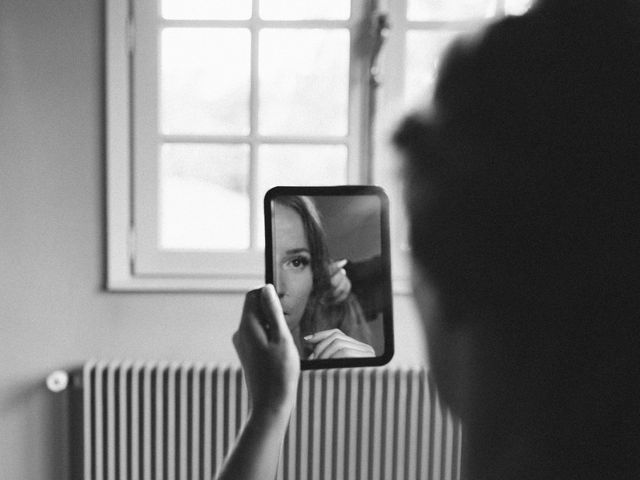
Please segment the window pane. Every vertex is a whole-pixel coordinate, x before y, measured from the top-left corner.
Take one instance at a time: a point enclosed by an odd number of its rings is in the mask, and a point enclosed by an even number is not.
[[[260,89],[259,93],[260,101],[259,127],[262,134],[347,135],[348,95],[349,34],[346,29],[325,30],[321,29],[265,29],[260,34],[260,60],[259,65]]]
[[[249,149],[247,145],[210,145],[164,144],[161,153],[160,176],[160,247],[166,249],[245,249],[249,247],[250,236],[249,229],[249,200],[247,180],[249,175]]]
[[[408,9],[407,16],[409,20],[416,21],[433,21],[456,20],[465,20],[489,17],[494,15],[496,10],[496,0],[408,0]]]
[[[512,15],[520,15],[525,13],[531,6],[533,0],[505,0],[505,13]]]
[[[460,32],[451,30],[435,31],[414,31],[407,32],[406,70],[405,75],[405,101],[407,105],[430,102],[433,93],[433,89],[440,57],[449,44]]]
[[[320,19],[341,20],[348,19],[350,15],[350,1],[345,0],[261,0],[260,12],[261,18],[268,19],[295,20],[302,19]]]
[[[347,180],[347,148],[343,145],[262,145],[259,149],[258,174],[259,193],[261,199],[268,189],[277,185],[326,185],[345,184]]]
[[[171,19],[246,19],[251,17],[251,0],[162,0],[162,14],[164,18]]]
[[[246,134],[249,130],[250,52],[250,33],[245,29],[180,28],[167,28],[162,31],[161,80],[161,131],[166,134]]]
[[[258,176],[258,195],[256,199],[258,206],[258,212],[263,210],[262,204],[264,196],[268,189],[278,185],[291,186],[340,185],[347,183],[347,148],[343,145],[262,145],[259,149]],[[259,216],[258,232],[264,232],[263,216]],[[259,235],[260,245],[263,245],[263,235]]]

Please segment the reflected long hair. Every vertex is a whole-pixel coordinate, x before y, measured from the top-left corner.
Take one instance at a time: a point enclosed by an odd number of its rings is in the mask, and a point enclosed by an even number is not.
[[[310,251],[313,285],[300,324],[300,339],[296,339],[296,343],[305,344],[300,340],[305,336],[319,331],[337,328],[347,335],[370,345],[372,344],[371,333],[361,306],[355,295],[351,294],[343,302],[335,303],[332,299],[332,288],[329,267],[331,260],[329,253],[326,235],[319,212],[314,202],[308,196],[277,196],[273,201],[278,205],[291,208],[300,216]],[[312,349],[305,346],[301,352],[304,359],[311,353]]]

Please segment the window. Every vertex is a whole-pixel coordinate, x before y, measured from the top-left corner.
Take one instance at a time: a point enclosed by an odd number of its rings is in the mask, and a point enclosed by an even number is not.
[[[407,223],[404,215],[397,162],[389,142],[390,136],[400,117],[410,109],[430,102],[440,58],[444,50],[455,37],[463,33],[477,30],[488,22],[506,15],[522,15],[529,7],[533,0],[388,0],[385,4],[389,14],[390,31],[380,59],[380,72],[381,84],[378,95],[378,107],[376,116],[374,174],[377,183],[385,188],[390,197],[392,240],[392,262],[394,274],[394,292],[410,292]]]
[[[526,0],[390,0],[386,3],[360,0],[231,0],[109,0],[107,7],[107,99],[108,287],[113,290],[246,290],[263,280],[263,233],[262,198],[271,185],[382,183],[394,200],[399,197],[394,167],[383,139],[399,112],[430,88],[442,48],[456,34],[497,15],[526,9]],[[383,85],[379,95],[375,156],[370,156],[370,70],[375,40],[371,33],[376,10],[389,10],[391,28],[380,65]],[[406,280],[407,271],[400,252],[393,270]],[[392,201],[393,215],[401,218],[399,201]],[[402,231],[402,220],[394,227],[394,233]]]

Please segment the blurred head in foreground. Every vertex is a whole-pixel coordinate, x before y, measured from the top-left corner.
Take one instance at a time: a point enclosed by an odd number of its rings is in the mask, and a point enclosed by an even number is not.
[[[467,469],[472,478],[539,478],[555,474],[561,478],[610,478],[638,471],[639,364],[640,296],[633,281],[640,273],[640,10],[634,1],[609,2],[552,0],[539,2],[525,16],[504,19],[479,33],[454,42],[443,60],[432,104],[404,119],[393,139],[405,160],[406,198],[410,221],[416,295],[424,318],[432,365],[442,397],[464,421],[467,439]],[[435,309],[426,302],[427,290],[435,296]]]

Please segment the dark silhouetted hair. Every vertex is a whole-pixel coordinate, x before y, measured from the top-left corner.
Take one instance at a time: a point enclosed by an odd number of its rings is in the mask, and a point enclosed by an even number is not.
[[[631,391],[638,386],[640,311],[640,293],[636,288],[640,265],[640,2],[546,1],[521,18],[507,18],[481,32],[455,41],[443,60],[431,105],[406,117],[392,138],[405,159],[406,197],[413,257],[435,285],[449,321],[455,321],[457,310],[503,312],[494,318],[496,330],[512,329],[523,333],[513,351],[537,344],[536,337],[552,338],[556,345],[553,358],[533,347],[524,361],[517,351],[510,360],[552,365],[556,377],[547,379],[557,406],[564,402],[567,415],[576,415],[576,425],[585,425],[583,414],[595,415],[588,427],[599,435],[614,427],[606,422],[624,412],[638,425],[638,397]],[[493,321],[479,314],[476,321]]]

